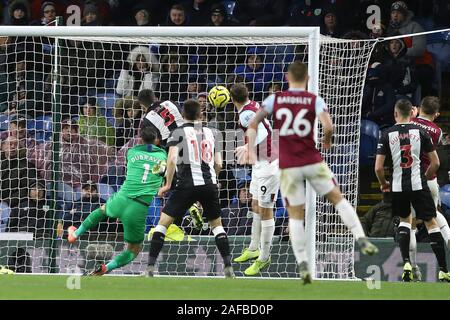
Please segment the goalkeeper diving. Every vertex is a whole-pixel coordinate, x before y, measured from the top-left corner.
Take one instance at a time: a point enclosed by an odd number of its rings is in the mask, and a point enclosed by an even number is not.
[[[156,133],[151,127],[144,127],[140,132],[143,144],[137,145],[128,150],[126,158],[127,162],[127,172],[126,179],[120,190],[109,198],[106,204],[95,210],[86,218],[78,229],[74,226],[68,227],[68,242],[72,244],[76,242],[79,237],[89,230],[95,227],[108,217],[117,218],[122,222],[124,231],[124,240],[127,244],[127,248],[123,252],[116,256],[109,263],[98,266],[90,275],[95,275],[100,276],[131,263],[142,250],[142,244],[144,240],[145,224],[148,209],[152,201],[162,184],[167,155],[166,151],[156,145],[160,144]]]

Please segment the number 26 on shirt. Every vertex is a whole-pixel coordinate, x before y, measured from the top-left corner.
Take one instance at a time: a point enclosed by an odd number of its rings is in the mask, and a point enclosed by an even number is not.
[[[308,111],[307,109],[303,109],[298,112],[295,117],[290,109],[286,108],[282,108],[277,110],[276,115],[275,114],[277,120],[282,120],[284,117],[284,121],[280,129],[280,136],[284,136],[297,135],[300,137],[305,137],[311,132],[312,126],[309,120],[304,118]]]

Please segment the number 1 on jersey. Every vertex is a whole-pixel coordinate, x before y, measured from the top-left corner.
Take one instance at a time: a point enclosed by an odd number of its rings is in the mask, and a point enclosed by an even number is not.
[[[144,169],[144,174],[143,174],[141,182],[144,183],[146,183],[148,176],[148,175],[150,171],[150,165],[147,163],[143,165]]]

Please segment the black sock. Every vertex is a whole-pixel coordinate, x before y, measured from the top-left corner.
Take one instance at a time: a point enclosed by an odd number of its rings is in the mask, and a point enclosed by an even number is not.
[[[446,259],[445,244],[441,232],[434,232],[429,234],[431,248],[436,256],[439,266],[440,270],[446,273],[448,272],[447,267]]]
[[[221,233],[217,235],[216,234],[215,239],[216,245],[223,259],[225,267],[231,266],[231,259],[229,243],[226,233]]]
[[[402,257],[404,263],[409,262],[410,262],[409,250],[410,240],[410,229],[404,226],[400,226],[399,228],[398,226],[398,240],[401,253]]]
[[[148,264],[150,266],[154,266],[156,262],[158,256],[164,244],[165,234],[161,233],[162,232],[155,231],[153,234],[149,251],[149,255]]]

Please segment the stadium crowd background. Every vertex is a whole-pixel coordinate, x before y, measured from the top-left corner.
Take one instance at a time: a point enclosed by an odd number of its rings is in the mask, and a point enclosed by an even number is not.
[[[124,157],[127,144],[137,133],[145,105],[145,97],[137,98],[142,90],[151,89],[160,100],[173,100],[182,108],[182,102],[189,98],[197,99],[203,104],[206,124],[222,129],[236,129],[236,115],[231,104],[218,113],[207,104],[207,91],[217,83],[245,82],[257,102],[271,93],[286,88],[282,66],[266,47],[226,48],[218,46],[197,48],[195,53],[183,47],[105,44],[66,40],[62,49],[62,129],[60,151],[62,183],[58,185],[58,216],[64,225],[78,224],[93,210],[102,204],[123,183]],[[135,1],[82,1],[0,0],[0,25],[53,25],[56,16],[62,16],[65,25],[74,24],[73,14],[79,7],[82,26],[286,26],[320,26],[322,35],[347,39],[368,39],[449,28],[450,4],[439,0],[394,2],[390,1],[340,0],[247,0],[225,1],[204,0],[176,1],[161,0]],[[31,231],[38,237],[49,232],[46,221],[49,194],[48,183],[51,179],[52,157],[52,107],[51,58],[54,43],[52,39],[0,37],[0,116],[1,142],[0,231]],[[404,38],[377,44],[369,64],[362,105],[363,131],[362,139],[376,139],[379,131],[393,124],[393,106],[398,99],[407,98],[417,105],[422,97],[429,95],[444,96],[443,81],[450,71],[450,38],[448,32],[424,36]],[[250,176],[246,170],[229,166],[220,175],[224,224],[231,235],[250,234],[251,221],[247,214],[251,200],[249,189]],[[393,235],[392,221],[384,202],[363,219],[367,231],[378,221],[389,220],[378,232],[368,233],[373,236]],[[450,148],[449,127],[446,123],[444,145],[440,147],[441,163],[439,183],[449,193]],[[280,199],[277,203],[277,234],[285,233],[286,214]],[[157,222],[162,199],[156,198],[148,214],[148,229]],[[368,27],[368,8],[374,5],[381,9],[381,21]],[[114,220],[100,226],[100,231],[117,232],[121,227]],[[360,165],[373,167],[373,154],[365,150]],[[442,100],[444,109],[449,103],[448,98]],[[291,59],[298,57],[294,49]]]

